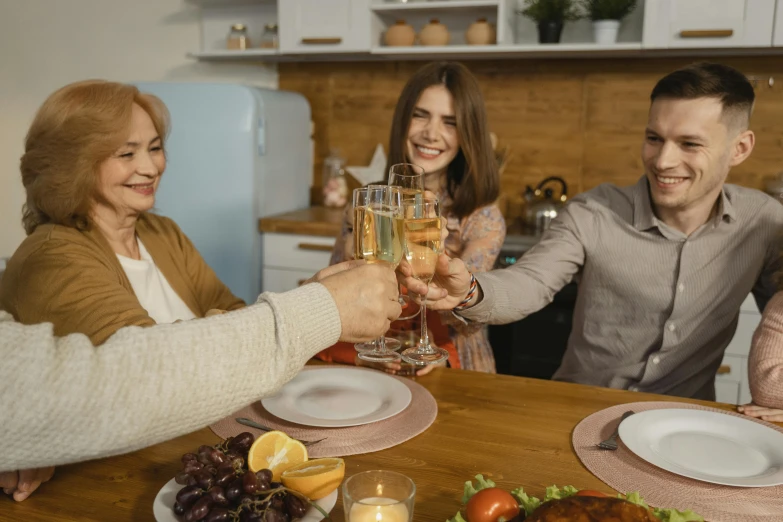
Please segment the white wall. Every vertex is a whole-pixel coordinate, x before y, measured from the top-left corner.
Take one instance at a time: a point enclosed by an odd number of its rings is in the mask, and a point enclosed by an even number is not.
[[[182,0],[0,0],[0,257],[9,257],[25,236],[20,221],[24,193],[18,169],[25,133],[37,109],[50,93],[67,83],[88,78],[100,78],[118,81],[223,81],[238,82],[273,88],[277,87],[277,69],[256,64],[240,65],[199,63],[186,57],[186,52],[198,49],[200,37],[198,8]]]

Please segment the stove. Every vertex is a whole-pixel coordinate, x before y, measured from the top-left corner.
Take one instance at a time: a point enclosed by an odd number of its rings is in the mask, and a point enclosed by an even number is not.
[[[554,296],[552,303],[523,319],[510,324],[489,326],[489,337],[496,361],[497,373],[543,379],[549,379],[560,365],[570,335],[577,292],[577,284],[569,283]],[[508,234],[494,266],[499,269],[507,268],[515,263],[540,240],[540,236],[529,234]]]

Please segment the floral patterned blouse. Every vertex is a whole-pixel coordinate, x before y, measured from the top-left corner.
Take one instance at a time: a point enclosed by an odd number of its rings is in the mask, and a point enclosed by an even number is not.
[[[497,205],[493,204],[477,209],[467,217],[460,219],[450,213],[451,199],[445,189],[437,194],[449,234],[445,242],[444,252],[452,258],[460,258],[471,272],[484,272],[492,269],[505,239],[506,231],[505,220]],[[448,311],[442,312],[429,312],[427,316],[428,323],[438,322],[447,329],[460,357],[460,367],[464,369],[492,373],[496,372],[494,356],[489,340],[487,326],[473,323],[466,324],[458,320]],[[352,248],[353,214],[349,205],[345,212],[341,234],[341,239],[337,241],[329,264],[335,264],[353,258]]]

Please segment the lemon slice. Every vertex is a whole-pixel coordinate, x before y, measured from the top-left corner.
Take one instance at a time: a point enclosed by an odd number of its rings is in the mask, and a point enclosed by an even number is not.
[[[345,466],[343,459],[337,458],[322,458],[307,461],[287,469],[281,474],[281,479],[284,486],[300,493],[312,500],[317,500],[325,497],[338,488],[344,478]]]
[[[273,474],[273,481],[280,481],[281,474],[286,470],[292,467],[303,463],[308,460],[307,450],[303,444],[280,431],[270,431],[259,437],[249,449],[247,462],[250,471],[255,472],[268,468]]]

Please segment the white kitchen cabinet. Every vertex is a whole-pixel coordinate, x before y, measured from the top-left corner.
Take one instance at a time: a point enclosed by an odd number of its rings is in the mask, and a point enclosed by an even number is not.
[[[282,53],[302,54],[323,53],[370,52],[370,0],[279,0],[278,7],[280,49]]]
[[[328,266],[331,255],[336,239],[328,237],[290,234],[263,233],[263,262],[262,285],[263,291],[281,292],[293,289],[320,270]]]
[[[716,380],[715,386],[716,392],[716,402],[726,403],[734,405],[738,404],[738,401],[740,384],[736,382]]]
[[[776,0],[647,0],[645,6],[643,48],[719,48],[772,47],[772,42]]]
[[[775,18],[773,32],[773,46],[783,47],[783,0],[777,0],[777,3],[775,13]]]

